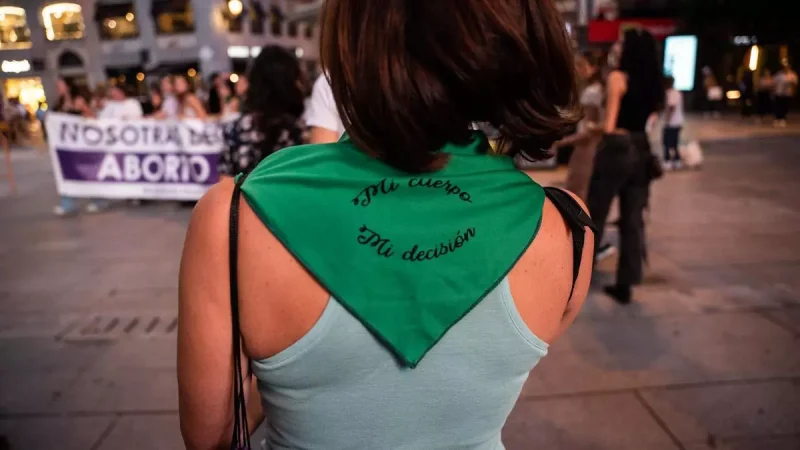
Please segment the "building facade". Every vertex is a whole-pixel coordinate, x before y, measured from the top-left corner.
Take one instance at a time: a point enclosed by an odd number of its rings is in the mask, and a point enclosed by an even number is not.
[[[38,102],[48,100],[54,104],[56,97],[56,81],[60,76],[74,85],[92,87],[111,80],[143,87],[160,74],[183,74],[194,80],[204,79],[214,72],[244,73],[249,60],[265,45],[279,45],[293,51],[309,70],[316,70],[318,59],[318,27],[311,21],[287,21],[294,4],[287,0],[142,0],[131,1],[109,0],[9,0],[0,5],[0,82],[4,98],[17,98],[30,109],[35,109]]]

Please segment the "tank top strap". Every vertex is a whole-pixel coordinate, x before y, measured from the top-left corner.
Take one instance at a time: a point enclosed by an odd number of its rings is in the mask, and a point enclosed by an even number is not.
[[[551,187],[544,188],[546,197],[553,203],[570,229],[572,235],[573,247],[573,268],[572,285],[569,298],[571,300],[577,278],[580,270],[585,239],[586,228],[589,228],[592,232],[596,233],[597,229],[595,224],[589,216],[573,197],[565,191],[559,188]]]

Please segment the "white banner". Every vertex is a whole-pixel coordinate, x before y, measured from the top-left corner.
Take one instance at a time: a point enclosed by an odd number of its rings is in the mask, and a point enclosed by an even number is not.
[[[198,200],[208,188],[219,180],[217,165],[223,146],[221,123],[190,119],[177,121],[146,119],[135,120],[89,119],[58,113],[48,113],[46,120],[48,142],[58,191],[62,196],[119,199]]]

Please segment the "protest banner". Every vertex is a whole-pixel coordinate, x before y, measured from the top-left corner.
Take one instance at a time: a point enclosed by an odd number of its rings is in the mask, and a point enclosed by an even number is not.
[[[218,181],[217,165],[223,146],[221,124],[194,119],[172,120],[141,119],[137,120],[91,119],[56,113],[47,113],[46,123],[49,146],[57,189],[60,195],[72,197],[122,199],[198,200],[209,187]]]

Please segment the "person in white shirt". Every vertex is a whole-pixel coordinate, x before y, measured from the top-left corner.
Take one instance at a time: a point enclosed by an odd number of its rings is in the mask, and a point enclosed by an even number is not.
[[[174,85],[170,76],[164,76],[160,81],[160,85],[162,96],[162,101],[161,108],[156,118],[177,119],[179,114],[179,103],[174,91]]]
[[[315,144],[335,142],[344,134],[345,130],[339,115],[334,99],[331,87],[324,74],[319,76],[314,84],[310,101],[307,108],[305,117],[306,123],[311,129],[310,143]]]
[[[667,170],[676,169],[680,168],[681,164],[679,149],[680,135],[684,120],[684,114],[683,97],[680,91],[674,88],[674,78],[670,76],[665,78],[666,96],[666,107],[664,113],[663,143],[664,151],[664,165]]]
[[[110,87],[109,92],[109,100],[99,115],[99,118],[112,119],[139,119],[143,117],[143,110],[140,102],[136,99],[129,96],[127,90],[131,88],[118,84]]]
[[[792,98],[798,86],[798,76],[796,72],[795,73],[787,63],[780,72],[776,74],[773,80],[775,97],[775,111],[776,119],[774,125],[777,127],[786,127],[786,122]]]

